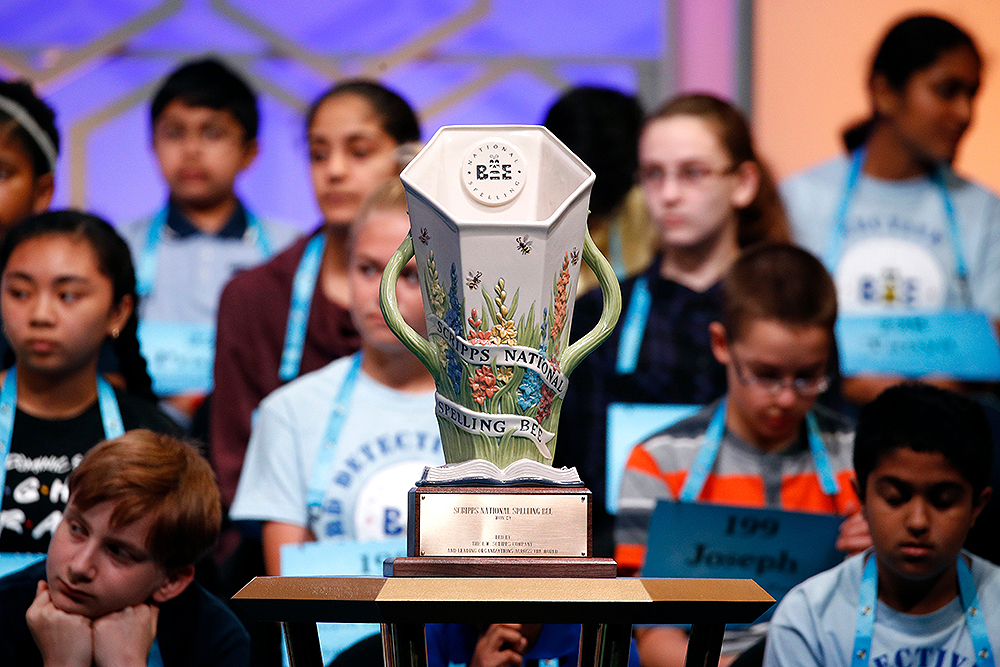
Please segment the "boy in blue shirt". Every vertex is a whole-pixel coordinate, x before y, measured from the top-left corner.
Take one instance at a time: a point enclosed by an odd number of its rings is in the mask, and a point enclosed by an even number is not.
[[[217,305],[222,288],[236,270],[258,264],[293,240],[299,233],[293,229],[261,220],[242,205],[233,188],[236,177],[251,165],[257,153],[258,111],[254,93],[238,75],[214,58],[187,63],[168,76],[152,100],[152,146],[170,194],[167,203],[156,215],[121,229],[135,257],[140,305],[140,336],[158,394],[200,394],[209,388]],[[182,412],[190,412],[194,405],[191,400],[178,402]]]
[[[862,410],[856,432],[854,459],[859,495],[874,547],[795,587],[779,604],[769,628],[764,667],[806,666],[879,667],[993,667],[993,647],[1000,642],[1000,568],[961,549],[966,537],[992,493],[988,483],[993,450],[988,425],[979,404],[956,394],[927,385],[913,384],[892,387]]]

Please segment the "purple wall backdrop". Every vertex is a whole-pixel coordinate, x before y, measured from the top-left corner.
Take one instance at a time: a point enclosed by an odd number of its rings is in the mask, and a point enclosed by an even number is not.
[[[310,227],[318,217],[308,180],[301,116],[311,100],[334,81],[344,76],[365,75],[379,78],[408,98],[421,115],[425,140],[444,124],[539,123],[561,90],[575,84],[602,84],[637,93],[649,104],[659,100],[672,88],[705,88],[731,94],[732,8],[739,0],[720,0],[729,10],[698,10],[721,5],[709,0],[636,0],[622,4],[596,0],[542,0],[528,4],[514,0],[424,0],[420,2],[347,0],[324,3],[266,2],[262,0],[67,0],[61,3],[9,0],[0,6],[0,76],[29,78],[56,109],[64,145],[57,174],[56,204],[87,207],[120,225],[150,214],[161,205],[166,195],[149,147],[148,103],[159,81],[181,61],[212,51],[246,74],[261,96],[261,155],[237,183],[241,195],[257,211],[300,227]],[[667,38],[669,17],[678,16],[679,29],[703,38],[710,32],[720,36],[722,65],[696,57],[695,47]],[[706,29],[706,18],[713,17],[715,28]]]

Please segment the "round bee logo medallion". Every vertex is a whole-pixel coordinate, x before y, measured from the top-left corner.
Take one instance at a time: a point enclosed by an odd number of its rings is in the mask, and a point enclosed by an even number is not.
[[[461,179],[467,193],[478,202],[491,206],[503,205],[512,201],[520,194],[525,184],[524,161],[517,149],[500,139],[489,139],[479,143],[469,151],[461,166]]]

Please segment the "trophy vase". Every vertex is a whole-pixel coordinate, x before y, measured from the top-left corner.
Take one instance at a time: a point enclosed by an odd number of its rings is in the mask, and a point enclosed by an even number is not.
[[[572,470],[552,469],[559,415],[571,370],[612,332],[622,304],[616,275],[587,234],[588,201],[595,174],[545,128],[533,126],[442,127],[401,174],[412,229],[384,271],[380,302],[388,325],[430,371],[436,383],[435,407],[447,466],[428,470],[410,494],[408,556],[386,563],[387,572],[397,576],[614,576],[614,560],[592,558],[592,496]],[[593,268],[604,293],[604,311],[597,326],[571,345],[569,335],[581,259]],[[416,258],[429,337],[420,336],[400,317],[395,296],[396,279],[411,256]]]

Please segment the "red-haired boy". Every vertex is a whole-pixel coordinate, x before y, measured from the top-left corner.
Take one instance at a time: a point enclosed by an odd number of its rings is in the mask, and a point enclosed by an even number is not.
[[[74,666],[147,665],[246,665],[249,659],[249,639],[244,628],[224,604],[194,582],[194,563],[213,545],[222,523],[219,494],[210,466],[193,447],[150,431],[136,430],[91,448],[69,478],[69,501],[62,520],[51,540],[46,560],[0,579],[0,652],[6,664]]]

